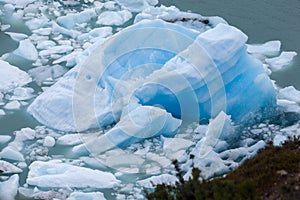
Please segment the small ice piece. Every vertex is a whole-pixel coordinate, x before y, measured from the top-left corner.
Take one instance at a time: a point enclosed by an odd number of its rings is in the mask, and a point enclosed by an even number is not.
[[[27,5],[36,1],[37,0],[1,0],[0,2],[12,4],[18,7],[22,7],[23,8],[27,6]]]
[[[247,47],[247,51],[252,54],[262,54],[266,56],[273,56],[279,53],[281,46],[281,42],[277,40],[273,40],[275,41],[269,41],[263,44],[259,45],[252,45],[248,44]]]
[[[4,106],[4,109],[11,110],[18,110],[20,108],[21,104],[17,101],[12,101],[8,103]]]
[[[6,32],[4,33],[8,35],[12,38],[11,39],[18,42],[27,38],[29,37],[25,34],[19,33],[10,32]]]
[[[17,100],[22,101],[30,99],[34,97],[34,95],[32,93],[35,91],[31,88],[25,87],[19,87],[15,89],[14,90],[13,96],[9,99],[12,100]]]
[[[60,33],[64,35],[71,36],[69,37],[76,38],[79,34],[80,36],[81,32],[74,30],[65,28],[61,26],[54,22],[52,22],[52,32],[55,33]]]
[[[0,173],[1,175],[6,174],[12,174],[21,173],[23,170],[8,162],[3,160],[0,160]]]
[[[123,7],[131,11],[132,12],[140,12],[151,6],[154,6],[159,3],[158,2],[157,0],[125,0],[127,1],[121,0],[117,0],[118,4],[119,4]]]
[[[38,53],[35,47],[29,39],[26,39],[19,42],[19,47],[13,52],[14,54],[22,57],[28,60],[34,61],[37,60],[38,56]]]
[[[68,45],[59,45],[61,46],[56,46],[50,47],[50,48],[46,50],[42,50],[39,54],[41,56],[51,56],[53,54],[62,54],[67,53],[73,50],[73,47]]]
[[[52,29],[50,28],[39,28],[41,29],[34,30],[31,32],[38,34],[38,35],[42,35],[46,36],[51,34]]]
[[[11,27],[11,25],[7,24],[3,24],[5,25],[0,25],[0,29],[2,32],[5,31]]]
[[[300,104],[300,91],[297,90],[293,87],[295,86],[290,86],[283,88],[279,90],[278,97],[278,98],[296,102],[296,103]]]
[[[176,176],[168,174],[161,174],[163,175],[153,176],[151,177],[146,179],[137,181],[137,184],[143,187],[150,188],[154,188],[156,185],[164,183],[168,185],[175,185],[176,182],[178,182],[178,180]]]
[[[0,109],[0,116],[4,116],[6,114],[4,110],[2,109]],[[1,143],[1,142],[0,141],[0,143]]]
[[[7,135],[0,135],[0,145],[4,144],[11,140],[11,136]]]
[[[163,147],[163,151],[166,152],[174,153],[183,149],[185,150],[188,147],[192,144],[192,142],[188,140],[180,138],[164,138],[163,140],[164,142]]]
[[[279,57],[271,58],[265,60],[267,64],[269,64],[272,71],[278,71],[284,69],[285,66],[290,65],[293,59],[297,54],[298,53],[294,52],[290,51],[292,52],[282,52]]]
[[[50,136],[46,136],[43,143],[43,146],[48,147],[53,147],[55,144],[55,139],[54,138]]]
[[[44,16],[45,17],[34,18],[30,20],[25,22],[25,23],[30,30],[36,30],[50,25],[49,19],[48,18]]]
[[[300,113],[300,107],[296,102],[283,99],[278,99],[277,101],[278,107],[279,107],[283,108],[285,112],[293,112]]]
[[[119,26],[123,24],[128,21],[128,20],[132,18],[132,13],[127,10],[123,10],[121,11],[106,11],[100,14],[96,23],[102,25],[112,25]]]
[[[56,45],[56,43],[50,40],[45,40],[41,41],[38,41],[37,44],[36,48],[40,50],[45,50],[50,48]]]
[[[284,135],[276,135],[273,140],[273,145],[276,146],[281,146],[288,138]]]
[[[87,9],[79,13],[71,14],[67,14],[66,16],[62,16],[57,18],[57,23],[61,26],[68,29],[72,29],[74,28],[76,24],[81,24],[90,21],[92,18],[97,16],[97,14],[95,11],[95,9]]]
[[[117,180],[114,175],[108,172],[104,172],[97,170],[93,170],[88,168],[75,166],[68,164],[62,162],[57,160],[52,160],[48,162],[37,161],[33,162],[29,167],[29,171],[28,176],[26,181],[29,185],[46,188],[66,188],[64,187],[73,188],[88,188],[86,187],[95,188],[111,188],[118,185],[120,181]]]
[[[9,64],[8,62],[0,60],[0,73],[2,78],[0,80],[0,92],[6,92],[20,86],[26,85],[28,83],[32,81],[31,77],[25,72],[21,70],[16,67]]]
[[[74,192],[66,199],[69,200],[106,200],[106,199],[103,194],[104,193],[98,192],[86,192],[88,193],[80,192]]]
[[[0,198],[4,200],[14,200],[16,195],[17,195],[19,184],[19,176],[16,174],[12,176],[6,181],[2,182],[0,182],[0,192],[1,196]]]
[[[84,41],[87,40],[87,41],[93,38],[105,38],[111,35],[112,35],[112,28],[110,27],[99,27],[101,28],[96,28],[87,33],[82,34],[76,39]]]
[[[74,146],[82,143],[81,138],[82,137],[78,134],[68,134],[64,135],[58,138],[57,143],[57,144],[62,145],[70,146]]]
[[[25,161],[24,157],[18,150],[13,147],[9,146],[5,147],[0,153],[0,158],[1,158],[17,161]]]

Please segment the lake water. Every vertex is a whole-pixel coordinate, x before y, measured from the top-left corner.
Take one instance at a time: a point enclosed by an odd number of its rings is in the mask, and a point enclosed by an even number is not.
[[[270,40],[280,40],[282,43],[282,50],[287,51],[295,51],[299,54],[294,58],[294,62],[293,66],[283,71],[272,74],[271,78],[275,79],[277,84],[283,87],[292,85],[298,89],[300,89],[300,28],[300,0],[288,0],[290,1],[277,0],[229,0],[160,0],[162,4],[167,6],[174,5],[184,11],[190,10],[193,12],[209,16],[218,15],[229,21],[227,22],[237,27],[249,36],[249,43],[263,43]]]

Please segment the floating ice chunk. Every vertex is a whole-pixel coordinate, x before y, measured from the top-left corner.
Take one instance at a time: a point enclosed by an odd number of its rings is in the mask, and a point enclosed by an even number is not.
[[[46,136],[43,143],[43,146],[48,147],[53,147],[55,144],[55,139],[54,138],[50,136]]]
[[[11,27],[12,26],[8,24],[4,24],[0,26],[0,30],[3,31],[5,31]]]
[[[79,34],[80,36],[81,32],[74,30],[71,29],[71,30],[68,29],[58,25],[57,23],[53,22],[52,23],[52,32],[55,33],[60,33],[64,35],[69,36],[73,38],[76,38]]]
[[[0,60],[0,73],[2,78],[0,80],[0,92],[5,92],[13,89],[17,87],[25,85],[30,82],[32,81],[32,80],[29,75],[25,72],[11,65],[7,62]]]
[[[0,2],[7,3],[9,3],[15,5],[19,7],[24,7],[29,4],[34,2],[37,0],[0,0]]]
[[[114,175],[108,172],[104,172],[97,170],[93,170],[88,168],[75,166],[68,164],[66,164],[56,160],[53,160],[48,162],[34,161],[29,167],[29,171],[28,176],[26,181],[29,185],[33,185],[38,187],[49,188],[88,188],[86,187],[95,188],[111,188],[119,184],[119,182],[114,176]]]
[[[297,90],[293,87],[295,86],[290,86],[283,88],[279,90],[278,97],[278,98],[296,102],[296,103],[300,104],[300,91]]]
[[[279,57],[271,58],[265,60],[267,64],[268,63],[269,64],[272,71],[276,71],[284,69],[285,66],[290,65],[293,59],[297,54],[296,52],[282,52]]]
[[[2,116],[6,114],[4,110],[2,109],[0,109],[0,116]]]
[[[43,16],[44,17],[35,18],[25,22],[25,23],[30,30],[35,30],[49,26],[50,26],[49,19],[47,17]]]
[[[10,163],[6,161],[0,160],[0,171],[1,175],[6,174],[12,174],[21,173],[23,170]]]
[[[33,30],[32,32],[39,35],[47,36],[51,34],[52,30],[51,28],[39,28],[41,29]]]
[[[106,199],[103,194],[104,193],[98,192],[90,192],[86,193],[82,192],[74,192],[66,199],[69,200],[106,200]]]
[[[17,101],[12,101],[8,103],[4,106],[5,109],[10,110],[18,110],[21,106],[21,104]]]
[[[281,46],[281,42],[277,40],[273,41],[270,41],[265,43],[261,45],[252,45],[248,44],[247,47],[247,51],[252,54],[262,54],[266,56],[273,56],[279,53]]]
[[[55,46],[51,47],[46,50],[44,50],[40,51],[39,55],[42,56],[50,56],[54,54],[62,54],[67,53],[73,50],[73,47],[68,45],[61,45],[59,46]]]
[[[97,15],[94,9],[87,9],[79,13],[71,14],[67,14],[66,16],[62,16],[57,18],[57,23],[61,26],[68,29],[73,29],[77,23],[78,24],[79,24],[87,22],[91,20],[92,18],[97,16]]]
[[[32,93],[35,91],[31,88],[25,87],[19,87],[14,89],[13,96],[9,99],[11,100],[15,100],[22,101],[30,99],[34,97],[34,95]]]
[[[25,161],[23,154],[18,151],[18,150],[13,147],[9,146],[8,146],[3,149],[2,150],[0,153],[0,158],[1,158],[17,161]]]
[[[34,61],[37,60],[38,56],[38,53],[35,47],[29,39],[26,39],[19,42],[19,47],[13,52],[14,54],[22,57],[28,60]]]
[[[296,102],[283,99],[278,99],[277,102],[278,106],[284,109],[285,112],[293,112],[300,113],[300,107]]]
[[[158,2],[157,0],[125,0],[117,0],[118,4],[119,4],[123,7],[133,12],[140,12],[145,9],[151,6],[154,6],[159,3]]]
[[[19,183],[19,176],[16,174],[12,176],[6,181],[2,182],[0,182],[0,189],[1,199],[6,200],[14,200],[16,195],[17,195]]]
[[[128,21],[128,20],[132,18],[132,13],[126,10],[121,10],[123,11],[106,11],[100,14],[96,23],[102,25],[112,25],[119,26],[123,24]]]
[[[282,135],[276,135],[273,140],[273,145],[276,146],[281,146],[288,138],[286,136]]]
[[[11,140],[11,136],[7,135],[0,135],[0,145],[4,144]]]
[[[138,106],[127,114],[122,116],[118,124],[106,133],[103,135],[95,139],[87,141],[84,144],[92,153],[96,154],[100,154],[108,150],[112,149],[116,147],[125,147],[133,143],[138,142],[145,139],[161,135],[168,136],[174,135],[181,124],[181,120],[172,117],[172,115],[164,110],[156,107],[148,106]]]
[[[76,39],[84,41],[86,40],[89,40],[93,38],[105,38],[111,35],[112,35],[112,28],[110,27],[99,27],[101,28],[96,28],[87,33],[82,34]]]
[[[174,153],[183,149],[185,150],[188,147],[192,144],[192,142],[188,140],[180,138],[164,138],[163,140],[164,142],[163,147],[163,151],[166,152],[170,153]]]
[[[78,134],[67,134],[62,136],[57,139],[57,144],[61,145],[72,146],[77,145],[82,143],[81,136]]]
[[[56,43],[50,40],[45,40],[43,41],[38,41],[36,48],[41,50],[45,50],[50,48],[56,45]]]
[[[5,34],[9,35],[13,40],[18,42],[27,38],[29,37],[25,34],[19,33],[9,32],[5,32]]]
[[[137,184],[143,187],[150,188],[154,188],[156,185],[166,183],[164,184],[171,185],[175,185],[176,182],[178,182],[178,180],[176,176],[168,174],[161,174],[163,175],[153,176],[151,177],[146,179],[137,181]]]

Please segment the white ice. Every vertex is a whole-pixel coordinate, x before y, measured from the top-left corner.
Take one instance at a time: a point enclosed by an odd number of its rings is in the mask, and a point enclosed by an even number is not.
[[[0,135],[0,145],[4,144],[11,140],[11,136],[7,135]]]
[[[43,143],[43,146],[48,147],[53,147],[55,144],[55,139],[54,138],[50,136],[46,136]]]
[[[106,200],[106,199],[103,194],[104,193],[98,192],[85,192],[87,193],[81,192],[74,192],[66,199],[69,200]]]
[[[29,167],[29,171],[28,176],[26,182],[30,185],[45,188],[88,188],[86,187],[95,188],[111,188],[118,185],[119,181],[114,177],[114,175],[108,172],[104,172],[97,170],[93,170],[88,168],[75,166],[68,164],[62,162],[57,160],[53,160],[46,162],[36,161],[32,163]]]
[[[283,88],[279,90],[278,97],[279,99],[283,99],[295,102],[299,104],[300,104],[300,91],[297,90],[293,87],[295,86],[289,86],[284,88]]]
[[[28,60],[33,61],[37,60],[38,56],[38,53],[35,47],[29,39],[24,39],[26,40],[21,40],[19,43],[19,47],[13,52],[14,54],[22,57]]]
[[[19,33],[9,32],[5,32],[5,34],[9,35],[13,40],[18,42],[27,38],[29,37],[25,34]]]
[[[3,160],[0,160],[0,168],[1,174],[14,174],[21,173],[23,170],[8,162]]]
[[[17,195],[19,184],[19,176],[16,174],[12,176],[7,180],[3,182],[0,182],[0,189],[1,199],[6,200],[15,200],[15,196]]]
[[[23,86],[32,81],[31,77],[25,72],[21,70],[16,67],[11,65],[7,62],[0,60],[0,73],[2,78],[0,80],[0,92],[5,92],[10,91],[20,86]]]
[[[137,184],[143,187],[150,188],[156,187],[155,186],[155,185],[164,183],[170,185],[175,185],[175,182],[178,181],[177,177],[175,175],[165,174],[160,174],[162,175],[154,176],[153,176],[149,178],[143,180],[137,181]]]
[[[117,0],[118,3],[123,7],[133,12],[140,12],[145,9],[149,7],[149,6],[153,6],[159,3],[158,2],[157,0],[126,0]]]
[[[278,71],[284,69],[284,67],[290,65],[293,59],[297,54],[296,52],[282,52],[279,57],[271,58],[265,60],[267,64],[269,64],[272,71]]]
[[[123,11],[106,11],[101,13],[98,17],[98,19],[96,23],[102,25],[108,25],[113,26],[111,25],[119,26],[123,24],[132,18],[132,13],[126,10],[121,10]]]
[[[258,54],[268,56],[273,56],[279,53],[281,46],[281,42],[277,40],[273,40],[275,41],[270,41],[265,43],[261,45],[252,45],[248,44],[247,47],[247,51],[252,54]]]

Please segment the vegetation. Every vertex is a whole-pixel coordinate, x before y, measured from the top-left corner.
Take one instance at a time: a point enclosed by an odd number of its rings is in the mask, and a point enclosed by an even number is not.
[[[200,170],[193,167],[192,176],[188,181],[183,181],[182,173],[178,165],[177,160],[173,162],[177,171],[177,176],[179,180],[175,186],[160,184],[155,187],[155,191],[151,193],[145,191],[147,199],[152,200],[204,200],[208,199],[223,200],[240,200],[272,199],[300,200],[300,140],[295,138],[288,140],[282,147],[274,147],[271,142],[266,148],[258,152],[257,156],[251,159],[246,160],[241,166],[234,171],[230,173],[224,178],[219,178],[217,177],[211,180],[207,180],[199,181],[200,175]]]

